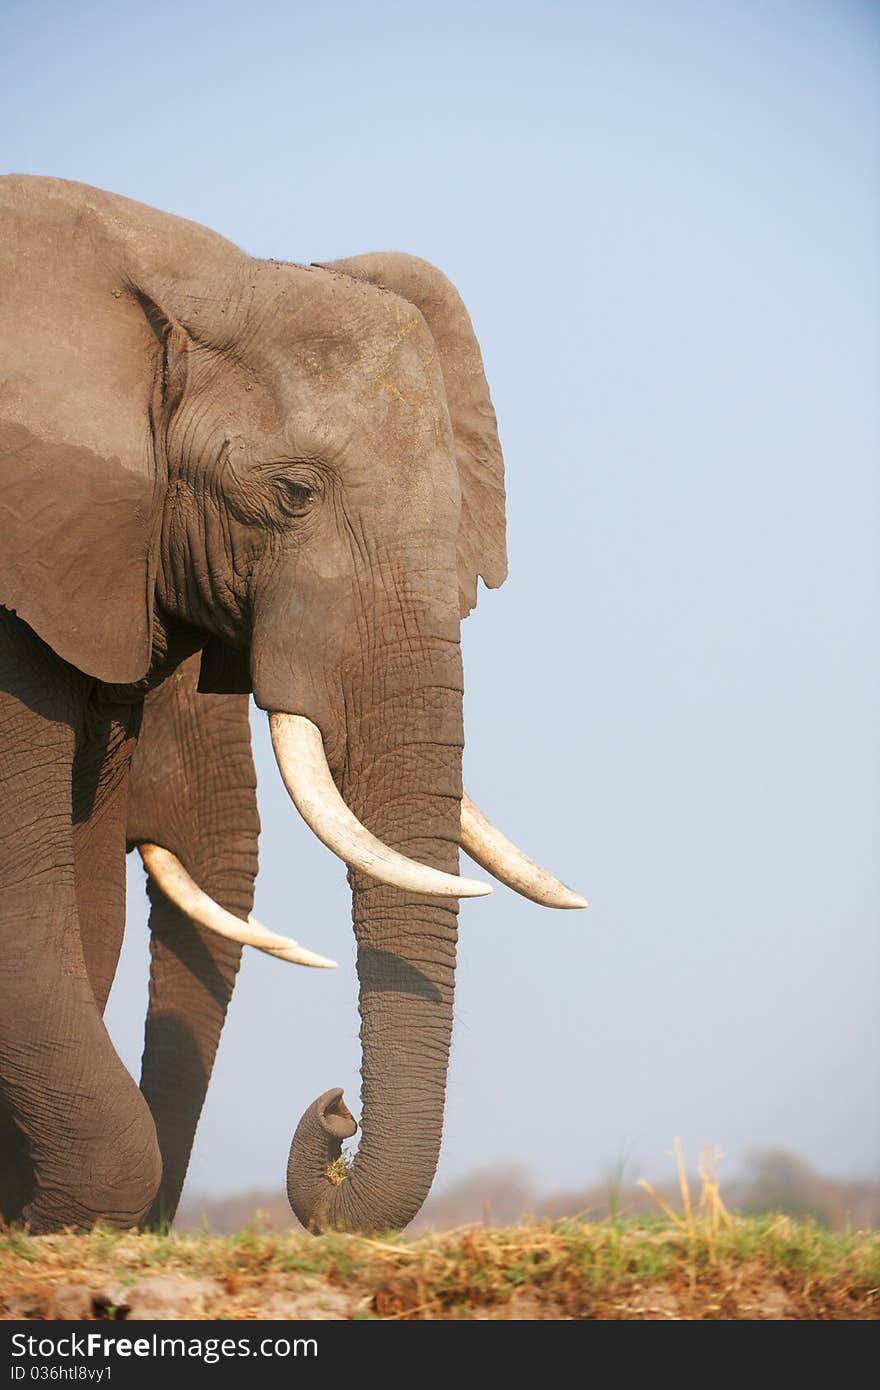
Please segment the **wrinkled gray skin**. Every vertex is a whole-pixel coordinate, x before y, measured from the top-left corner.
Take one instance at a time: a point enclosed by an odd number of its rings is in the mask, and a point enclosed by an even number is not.
[[[492,587],[505,577],[503,474],[494,416],[470,320],[454,289],[437,270],[407,255],[370,255],[320,268],[256,261],[206,229],[84,186],[43,178],[0,178],[0,749],[0,1211],[40,1232],[102,1220],[121,1227],[174,1215],[241,948],[198,930],[151,885],[151,992],[140,1090],[119,1061],[101,1020],[124,929],[124,849],[151,839],[175,852],[208,892],[240,917],[251,908],[258,828],[247,722],[247,691],[263,709],[307,716],[320,728],[334,779],[356,816],[388,845],[447,872],[457,872],[463,732],[459,624],[474,602],[478,574]],[[307,1110],[295,1133],[288,1186],[295,1212],[307,1226],[367,1230],[406,1225],[427,1195],[438,1158],[451,1027],[457,926],[455,901],[417,896],[351,874],[363,1042],[361,1142],[350,1179],[334,1187],[325,1170],[354,1124],[335,1091]]]

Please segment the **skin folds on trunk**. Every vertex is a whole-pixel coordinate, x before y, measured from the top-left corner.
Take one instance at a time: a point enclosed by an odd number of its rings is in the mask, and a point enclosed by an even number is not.
[[[351,1170],[342,1182],[331,1181],[326,1172],[353,1126],[340,1093],[329,1092],[307,1110],[294,1135],[288,1170],[288,1192],[293,1210],[306,1227],[367,1231],[406,1226],[418,1211],[430,1188],[439,1154],[452,1023],[458,902],[407,893],[352,873],[353,919],[357,945],[362,1045],[361,1142]],[[456,642],[423,642],[416,662],[408,645],[406,678],[395,679],[394,654],[386,651],[380,693],[359,711],[349,710],[349,751],[340,789],[357,817],[388,846],[446,873],[457,873],[461,785],[462,724],[460,651]]]

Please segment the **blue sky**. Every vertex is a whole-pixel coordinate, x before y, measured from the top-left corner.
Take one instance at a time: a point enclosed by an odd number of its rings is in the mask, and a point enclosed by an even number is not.
[[[693,1158],[706,1139],[723,1147],[731,1173],[753,1145],[784,1145],[833,1174],[880,1172],[878,985],[878,484],[880,15],[871,3],[770,0],[735,3],[426,4],[68,5],[7,0],[0,22],[6,73],[0,96],[3,168],[79,179],[208,224],[255,254],[306,261],[381,249],[409,250],[438,263],[459,286],[479,332],[509,468],[511,579],[465,623],[467,786],[491,816],[592,900],[588,913],[549,914],[499,888],[491,899],[464,904],[454,1049],[439,1186],[491,1162],[521,1161],[544,1188],[589,1182],[627,1154],[629,1175],[665,1173],[674,1134]],[[263,826],[257,915],[342,963],[335,975],[297,970],[255,955],[246,960],[198,1137],[189,1192],[281,1185],[291,1130],[306,1104],[332,1084],[358,1100],[357,991],[344,869],[299,824],[275,768],[262,715],[253,715]],[[139,867],[132,870],[126,948],[109,1022],[126,1062],[137,1068],[146,995],[146,912]]]

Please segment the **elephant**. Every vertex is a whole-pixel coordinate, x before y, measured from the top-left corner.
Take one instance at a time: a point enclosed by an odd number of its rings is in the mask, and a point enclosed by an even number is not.
[[[494,588],[506,578],[505,489],[497,426],[476,338],[461,297],[440,270],[407,253],[375,253],[314,265],[255,259],[213,231],[122,197],[66,180],[13,175],[0,179],[0,351],[0,747],[0,1213],[32,1230],[150,1227],[173,1218],[244,943],[318,970],[334,963],[251,919],[259,828],[248,726],[249,698],[267,715],[279,771],[298,813],[348,868],[357,954],[362,1051],[361,1142],[342,1182],[336,1160],[357,1127],[338,1087],[317,1098],[295,1127],[286,1182],[293,1211],[308,1230],[370,1231],[405,1227],[430,1189],[439,1155],[452,1022],[458,899],[484,895],[492,885],[458,875],[459,846],[494,877],[544,905],[574,909],[587,903],[512,845],[464,794],[460,624],[476,603],[478,577]],[[139,1087],[118,1058],[102,1020],[124,933],[124,855],[138,848],[148,871],[151,946],[150,993]]]

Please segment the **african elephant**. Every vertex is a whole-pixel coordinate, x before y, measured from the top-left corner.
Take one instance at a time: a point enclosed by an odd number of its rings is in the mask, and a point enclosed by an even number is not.
[[[208,229],[76,183],[20,176],[0,180],[3,377],[0,389],[0,735],[4,795],[0,807],[0,1208],[38,1232],[102,1220],[120,1228],[173,1215],[244,940],[306,965],[333,964],[250,922],[258,829],[247,719],[248,694],[268,714],[279,769],[293,802],[316,834],[350,867],[363,1051],[361,1145],[345,1181],[331,1182],[327,1169],[356,1127],[339,1090],[328,1091],[303,1114],[291,1146],[287,1192],[306,1227],[372,1230],[406,1225],[428,1193],[439,1151],[452,1015],[458,897],[483,895],[490,885],[458,877],[459,844],[497,877],[545,905],[577,908],[585,902],[514,848],[463,795],[460,621],[475,604],[478,575],[492,588],[506,577],[503,465],[493,410],[472,325],[455,290],[439,271],[410,255],[371,254],[318,267],[254,259]],[[151,872],[151,982],[141,1088],[125,1072],[101,1021],[124,930],[124,851],[138,845]]]

